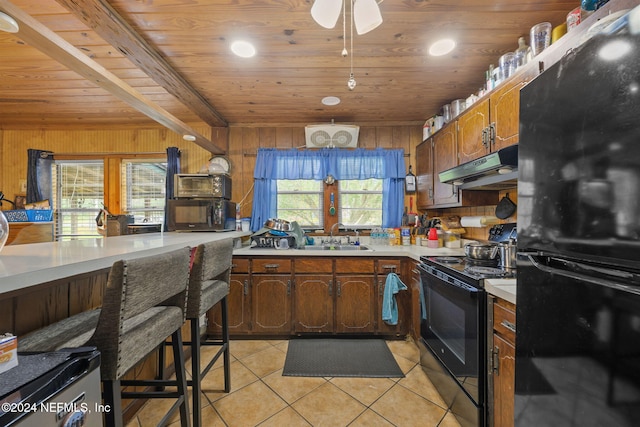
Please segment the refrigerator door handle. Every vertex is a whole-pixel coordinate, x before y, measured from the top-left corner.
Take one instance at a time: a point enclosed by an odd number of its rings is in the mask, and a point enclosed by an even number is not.
[[[534,255],[530,254],[525,254],[534,267],[544,272],[570,278],[576,280],[610,288],[621,291],[640,295],[640,288],[635,286],[628,285],[614,280],[605,279],[598,277],[594,277],[584,274],[568,270],[561,269],[543,264],[537,261]],[[594,270],[602,273],[607,271],[604,269],[599,268]]]

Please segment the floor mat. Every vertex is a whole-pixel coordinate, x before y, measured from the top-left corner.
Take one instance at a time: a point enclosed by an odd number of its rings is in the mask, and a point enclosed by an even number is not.
[[[380,339],[341,339],[303,338],[289,340],[287,353],[283,372],[283,376],[332,377],[405,377],[395,360],[385,341]]]

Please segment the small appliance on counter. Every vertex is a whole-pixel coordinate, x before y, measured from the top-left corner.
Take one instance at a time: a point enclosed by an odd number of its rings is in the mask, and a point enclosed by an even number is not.
[[[168,231],[232,231],[236,229],[236,203],[220,198],[207,198],[195,199],[178,199],[168,200],[168,210],[169,212],[167,224]]]
[[[226,174],[174,174],[174,189],[176,198],[210,198],[208,197],[222,198],[227,200],[231,199],[232,182],[230,176]]]
[[[236,230],[236,203],[230,201],[231,195],[231,179],[228,173],[209,174],[202,173],[198,174],[174,174],[174,185],[175,199],[168,200],[167,231],[231,231]],[[217,155],[217,160],[224,159]]]

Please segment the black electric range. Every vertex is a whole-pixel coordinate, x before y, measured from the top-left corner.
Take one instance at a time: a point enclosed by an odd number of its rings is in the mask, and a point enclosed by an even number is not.
[[[490,278],[515,278],[515,271],[499,267],[497,260],[481,262],[463,257],[451,257],[423,256],[418,267],[421,278],[422,297],[424,302],[420,330],[421,339],[419,343],[422,368],[427,374],[458,421],[464,427],[485,426],[488,420],[487,401],[487,298],[483,280]],[[514,237],[515,223],[491,227],[489,241],[498,242]]]

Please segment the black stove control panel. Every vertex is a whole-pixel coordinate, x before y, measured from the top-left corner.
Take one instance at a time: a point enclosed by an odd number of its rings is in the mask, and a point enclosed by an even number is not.
[[[516,223],[507,223],[505,224],[500,224],[492,226],[489,231],[489,241],[500,242],[504,242],[510,239],[517,239],[517,232]]]

